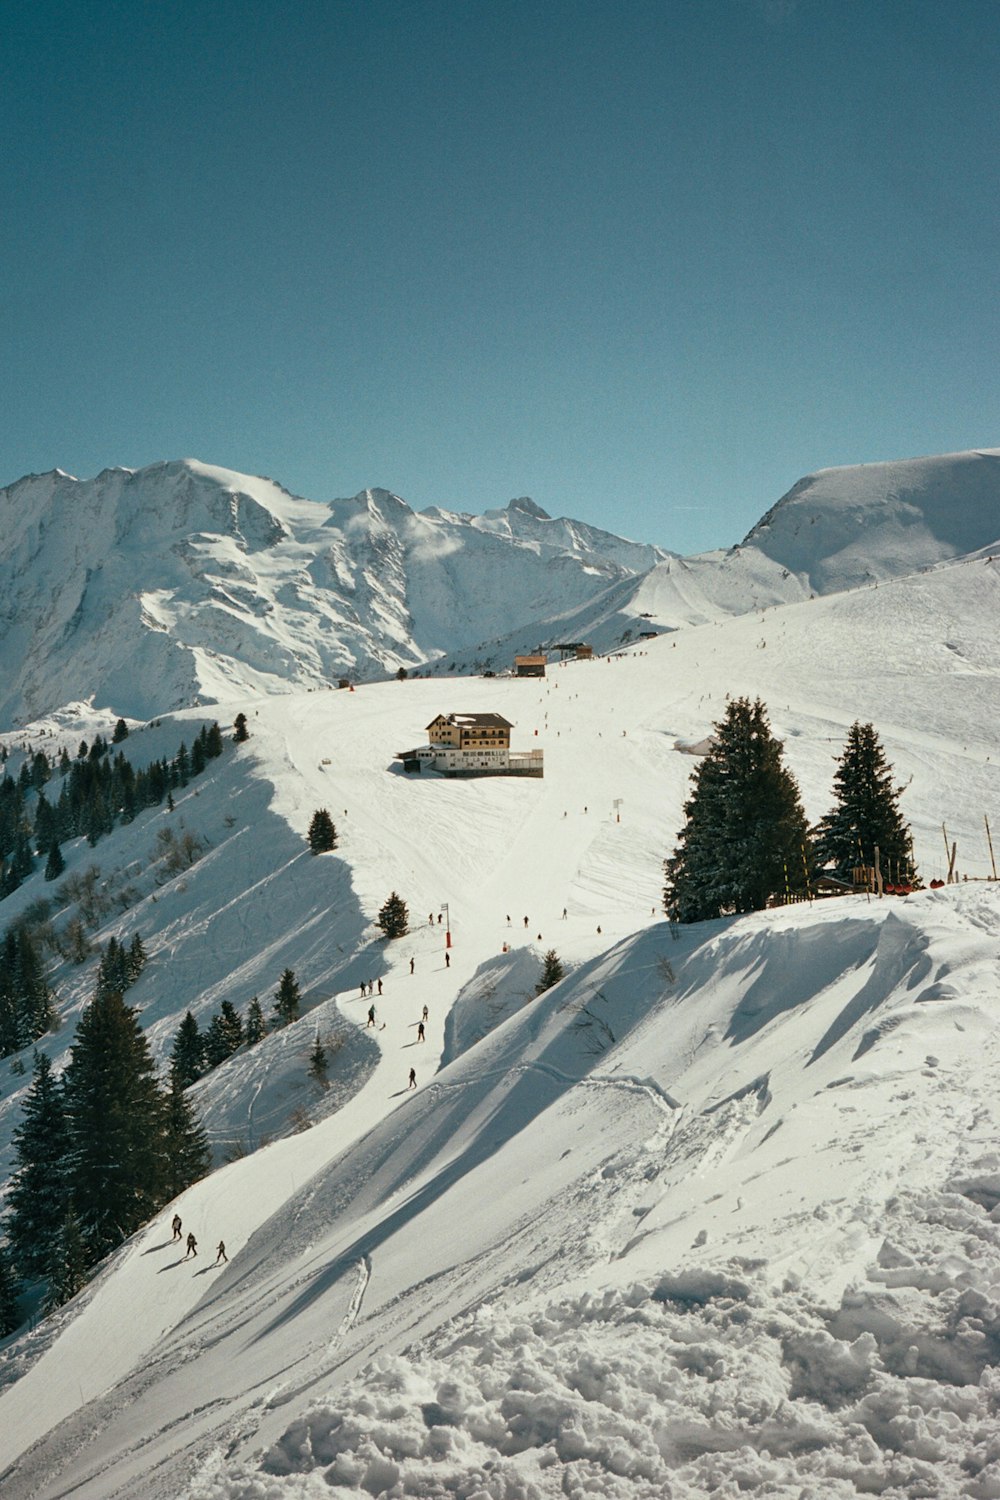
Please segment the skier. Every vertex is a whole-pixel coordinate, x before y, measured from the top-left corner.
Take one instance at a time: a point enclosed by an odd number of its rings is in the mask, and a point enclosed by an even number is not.
[[[413,976],[415,967],[415,960],[412,956],[409,961],[410,974]]]
[[[370,1005],[368,1012],[367,1027],[374,1027],[376,1020],[376,1013],[374,1005]]]
[[[422,1016],[422,1020],[425,1022],[429,1019],[429,1010],[426,1004],[423,1007]]]
[[[186,1242],[186,1254],[184,1258],[197,1255],[197,1242],[193,1232],[189,1232]]]
[[[529,924],[529,919],[526,914],[523,919],[524,925],[526,929]]]
[[[383,991],[383,983],[381,978],[378,978],[377,983],[378,995],[381,996]]]
[[[418,1023],[417,1032],[417,1038],[418,1042],[424,1042],[425,1038],[425,1029],[424,1022],[422,1021]]]
[[[217,1251],[216,1266],[221,1262],[228,1262],[228,1257],[226,1253],[224,1241],[220,1240]]]
[[[182,1221],[180,1215],[175,1213],[172,1222],[172,1237],[175,1241],[181,1239],[182,1227]]]
[[[415,1068],[411,1067],[409,1073],[408,1088],[416,1088],[416,1077]]]
[[[445,956],[445,962],[446,968],[450,968],[450,954],[446,949]]]

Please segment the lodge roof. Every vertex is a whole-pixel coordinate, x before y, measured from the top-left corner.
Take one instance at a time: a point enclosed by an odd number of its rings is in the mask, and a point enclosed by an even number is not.
[[[446,716],[440,714],[425,728],[429,730],[443,719],[447,723],[462,727],[509,729],[513,727],[512,723],[499,714],[493,713],[453,713]]]

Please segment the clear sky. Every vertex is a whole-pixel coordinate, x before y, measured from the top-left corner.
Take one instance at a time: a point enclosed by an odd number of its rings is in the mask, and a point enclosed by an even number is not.
[[[1000,444],[1000,4],[992,0],[347,0],[6,0],[0,22],[0,484],[57,466],[79,475],[185,456],[269,476],[319,501],[384,485],[419,509],[431,504],[477,512],[528,494],[548,510],[687,552],[735,542],[799,476],[821,467]]]

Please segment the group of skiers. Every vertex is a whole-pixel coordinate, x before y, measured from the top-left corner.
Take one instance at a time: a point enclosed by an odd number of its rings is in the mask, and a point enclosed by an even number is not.
[[[193,1232],[188,1232],[186,1239],[186,1249],[184,1260],[197,1256],[197,1241]],[[182,1238],[182,1221],[180,1215],[175,1213],[171,1224],[173,1240],[179,1242]],[[215,1264],[228,1263],[228,1258],[224,1242],[220,1240],[218,1245]]]

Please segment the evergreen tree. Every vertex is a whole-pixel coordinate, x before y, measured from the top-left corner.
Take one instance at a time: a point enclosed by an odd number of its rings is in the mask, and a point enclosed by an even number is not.
[[[327,1055],[317,1030],[314,1046],[310,1055],[309,1073],[321,1086],[326,1087],[328,1080],[328,1064]]]
[[[7,1245],[0,1241],[0,1338],[6,1337],[17,1329],[21,1321],[18,1305],[19,1284]]]
[[[61,777],[65,777],[70,771],[71,763],[69,755],[65,745],[60,752],[59,763],[59,773]]]
[[[672,919],[688,922],[764,908],[771,898],[803,893],[807,884],[808,833],[796,783],[783,764],[781,744],[772,737],[764,703],[741,698],[729,703],[725,718],[716,725],[712,746],[693,778],[693,793],[685,805],[686,822],[673,855],[665,864],[664,909]]]
[[[119,718],[116,723],[112,738],[112,743],[119,744],[129,737],[129,730],[124,718]]]
[[[140,976],[147,963],[147,955],[140,935],[136,933],[133,937],[128,950],[125,967],[128,985],[133,984]]]
[[[540,995],[564,977],[565,969],[554,949],[549,949],[544,956],[542,973],[535,990],[536,996]]]
[[[234,742],[239,743],[245,742],[249,738],[249,734],[246,717],[244,713],[238,713],[234,722]]]
[[[38,792],[51,777],[51,768],[47,757],[44,751],[39,751],[32,757],[30,774],[31,784]]]
[[[227,1055],[233,1055],[244,1043],[244,1029],[242,1019],[230,1000],[226,999],[221,1003],[220,1012],[220,1022],[227,1046]]]
[[[205,1067],[205,1042],[193,1013],[188,1009],[176,1034],[171,1053],[170,1079],[173,1088],[186,1089],[201,1076]]]
[[[211,1018],[204,1037],[204,1056],[206,1067],[210,1070],[220,1065],[230,1054],[230,1049],[222,1020],[219,1014],[215,1013]]]
[[[117,993],[97,994],[80,1019],[64,1081],[65,1105],[71,1140],[69,1159],[72,1189],[83,1237],[91,1257],[97,1261],[143,1224],[165,1202],[161,1151],[165,1108],[148,1045],[134,1012]]]
[[[33,831],[35,848],[40,853],[49,849],[53,841],[58,835],[58,817],[56,809],[51,805],[43,792],[39,792],[36,804]]]
[[[49,1057],[35,1052],[33,1081],[25,1101],[22,1122],[14,1131],[15,1173],[10,1187],[8,1235],[22,1277],[42,1276],[47,1272],[51,1250],[69,1207],[68,1153],[69,1136],[60,1084],[53,1076]]]
[[[205,1133],[192,1105],[185,1096],[183,1089],[175,1084],[167,1098],[165,1117],[164,1148],[165,1160],[163,1172],[165,1200],[169,1200],[206,1175],[211,1165],[211,1155]]]
[[[128,972],[128,955],[116,936],[112,935],[100,960],[97,979],[97,990],[98,994],[121,993],[128,988],[130,982]]]
[[[816,855],[821,863],[847,879],[856,866],[874,866],[874,848],[879,848],[881,869],[887,880],[891,873],[909,877],[913,867],[912,835],[900,812],[898,802],[902,789],[893,784],[892,772],[873,724],[855,722],[851,728],[834,777],[835,806],[814,829]]]
[[[47,860],[44,875],[45,881],[51,881],[58,878],[65,871],[65,861],[57,838],[53,840],[49,847]]]
[[[45,1303],[46,1310],[52,1310],[67,1302],[80,1291],[87,1281],[89,1268],[93,1261],[74,1209],[69,1206],[55,1238],[51,1243],[46,1268],[49,1288]]]
[[[406,904],[394,890],[379,911],[377,924],[382,930],[385,936],[390,939],[400,937],[408,933],[408,910]]]
[[[223,751],[223,743],[219,723],[215,720],[207,732],[205,740],[205,751],[208,758],[215,758],[221,755]]]
[[[23,924],[7,931],[0,949],[0,1055],[6,1055],[28,1045],[51,1028],[55,1020],[53,996],[45,974],[40,943],[27,925]]]
[[[298,1019],[300,1013],[301,993],[293,971],[287,968],[282,975],[275,996],[274,1013],[278,1024],[286,1025]]]
[[[307,834],[310,850],[314,855],[334,850],[337,846],[337,837],[334,823],[327,809],[321,808],[314,812]]]
[[[266,1035],[267,1029],[261,1005],[258,997],[254,995],[248,1007],[245,1031],[245,1040],[248,1045],[255,1045]]]

